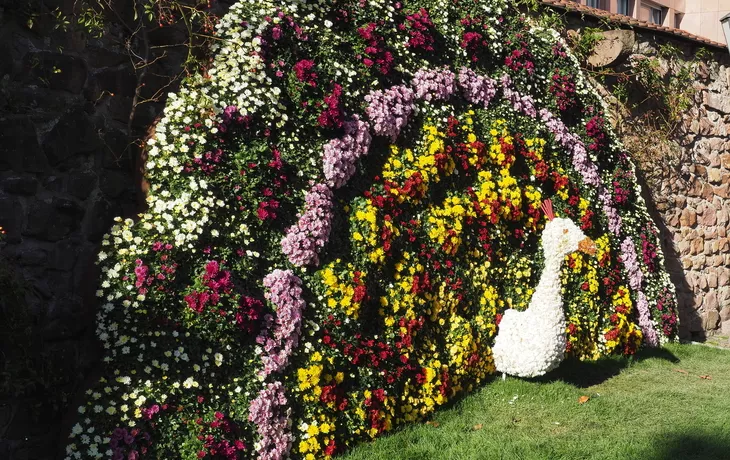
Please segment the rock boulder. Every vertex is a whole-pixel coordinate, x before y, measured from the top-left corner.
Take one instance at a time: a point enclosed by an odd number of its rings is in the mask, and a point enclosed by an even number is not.
[[[595,46],[591,55],[587,58],[587,62],[590,66],[597,67],[602,67],[613,66],[619,63],[629,55],[634,47],[636,39],[635,33],[630,30],[610,30],[602,32],[603,37]]]

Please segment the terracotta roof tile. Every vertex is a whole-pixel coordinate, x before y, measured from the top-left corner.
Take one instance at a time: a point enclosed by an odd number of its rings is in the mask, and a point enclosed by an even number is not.
[[[725,49],[727,45],[688,32],[683,30],[638,20],[632,17],[618,14],[613,14],[604,10],[597,9],[568,0],[540,0],[545,4],[549,6],[561,8],[570,11],[578,12],[600,18],[607,18],[617,23],[640,27],[640,28],[662,32],[684,38],[710,46]]]

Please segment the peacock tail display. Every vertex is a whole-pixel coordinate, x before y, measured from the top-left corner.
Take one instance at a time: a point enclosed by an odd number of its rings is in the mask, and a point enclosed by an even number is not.
[[[100,378],[86,393],[66,448],[67,458],[260,458],[328,458],[403,424],[422,420],[444,403],[487,382],[496,369],[522,376],[543,375],[566,356],[586,360],[660,344],[677,336],[676,304],[657,238],[630,160],[606,120],[606,108],[557,32],[543,28],[504,1],[351,0],[315,2],[252,0],[235,3],[218,25],[213,62],[206,74],[188,78],[178,93],[170,94],[164,114],[147,143],[148,210],[135,219],[118,220],[102,243],[97,334],[105,349]],[[524,337],[541,338],[540,346],[520,349]],[[596,243],[593,251],[577,251],[584,236]],[[547,198],[552,204],[550,221],[541,208]]]

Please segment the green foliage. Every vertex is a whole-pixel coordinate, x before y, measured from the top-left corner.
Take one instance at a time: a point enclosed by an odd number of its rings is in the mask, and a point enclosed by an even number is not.
[[[584,27],[576,37],[571,44],[572,49],[577,58],[582,62],[586,60],[588,56],[592,53],[597,43],[603,38],[602,29],[590,27]]]
[[[529,11],[534,12],[540,11],[542,8],[542,4],[537,0],[517,0],[513,2],[513,3],[516,8],[525,8]]]
[[[696,61],[706,61],[713,58],[713,52],[709,50],[709,48],[702,46],[697,49],[694,56]]]
[[[561,29],[565,19],[563,15],[558,14],[555,10],[546,10],[541,14],[539,15],[538,20],[539,25],[546,28],[551,28],[557,30]]]
[[[618,130],[626,145],[638,162],[651,186],[658,186],[658,181],[676,167],[681,159],[677,155],[680,151],[671,147],[670,142],[683,120],[684,116],[694,103],[696,71],[697,66],[702,64],[702,58],[707,56],[707,51],[698,51],[692,59],[687,59],[679,48],[669,43],[658,46],[657,55],[637,56],[631,59],[629,69],[620,73],[600,72],[596,74],[605,77],[610,77],[614,83],[609,87],[615,99],[614,111],[628,115],[632,118],[618,116]],[[666,142],[656,142],[661,138]]]
[[[76,16],[76,24],[91,37],[96,38],[101,38],[103,35],[105,24],[105,19],[103,15],[103,8],[98,2],[86,3],[88,2],[83,2],[80,8],[80,12]]]
[[[64,31],[67,31],[71,23],[67,16],[65,16],[59,8],[56,8],[52,14],[55,21],[53,25],[53,30],[59,29]],[[32,28],[32,22],[29,26],[29,28]]]

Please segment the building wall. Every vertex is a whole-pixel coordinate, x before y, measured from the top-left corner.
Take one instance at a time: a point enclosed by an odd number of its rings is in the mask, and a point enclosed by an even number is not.
[[[93,330],[98,302],[94,294],[99,278],[95,265],[102,237],[112,226],[115,216],[135,216],[144,200],[137,172],[142,159],[136,146],[164,107],[165,95],[176,88],[168,78],[180,74],[187,52],[186,46],[174,46],[188,37],[180,25],[150,30],[145,39],[150,49],[164,50],[164,57],[151,51],[149,72],[135,72],[125,45],[129,36],[120,21],[133,18],[132,2],[118,2],[119,19],[107,21],[103,38],[94,38],[70,28],[66,32],[45,17],[28,28],[26,1],[0,0],[0,218],[7,233],[0,245],[0,291],[19,291],[18,298],[0,295],[0,367],[5,373],[0,379],[0,460],[47,460],[62,458],[55,453],[59,439],[71,430],[60,422],[78,389],[87,387],[99,358],[100,347]],[[159,101],[134,106],[134,99],[156,98],[159,90]],[[74,2],[65,0],[51,3],[72,7]],[[28,372],[13,372],[22,365]],[[228,6],[221,1],[220,12]]]
[[[681,28],[695,34],[723,43],[725,43],[725,38],[719,20],[724,16],[730,12],[730,0],[689,0],[685,2],[684,15],[681,25]]]
[[[654,172],[653,177],[662,176],[660,183],[649,192],[658,213],[658,223],[662,233],[663,247],[667,260],[667,267],[677,290],[679,305],[681,332],[684,338],[703,339],[709,336],[730,337],[730,95],[730,59],[725,51],[718,50],[711,61],[695,65],[696,72],[692,86],[696,91],[693,104],[683,116],[681,125],[666,139],[658,139],[657,143],[669,158],[673,157],[677,160],[657,161],[652,167],[664,170],[660,175]],[[637,34],[636,60],[648,55],[657,56],[658,44],[650,34]],[[694,56],[694,48],[679,40],[666,40],[685,52],[685,56]],[[670,68],[661,58],[657,58],[665,69]]]

